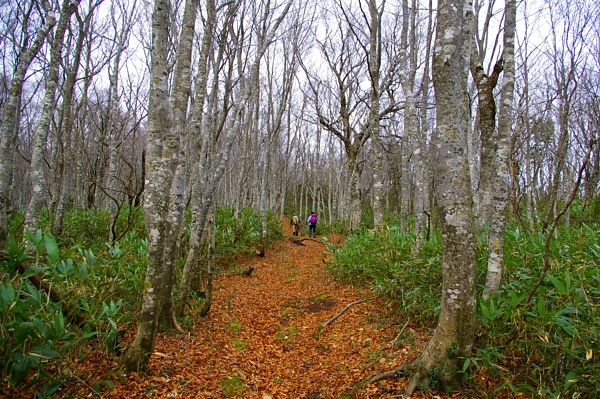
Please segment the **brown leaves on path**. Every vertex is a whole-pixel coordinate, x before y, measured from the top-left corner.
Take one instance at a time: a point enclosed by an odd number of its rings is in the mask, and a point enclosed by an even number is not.
[[[317,240],[303,240],[300,246],[288,239],[272,244],[263,258],[253,257],[240,260],[231,270],[240,271],[255,268],[249,277],[233,271],[216,279],[213,306],[205,318],[197,317],[193,308],[189,310],[188,334],[159,334],[147,373],[124,373],[118,370],[118,359],[96,354],[69,365],[72,384],[65,386],[57,395],[67,397],[140,398],[231,398],[264,399],[304,398],[311,399],[342,398],[398,398],[406,384],[406,380],[384,381],[369,385],[364,384],[374,375],[412,361],[421,351],[424,340],[409,326],[404,333],[407,338],[401,345],[391,345],[405,323],[391,317],[380,301],[366,301],[352,306],[328,326],[322,326],[351,303],[374,296],[368,290],[358,290],[336,282],[329,276],[324,263],[328,255],[326,245]],[[94,383],[108,380],[109,384],[101,383],[101,394],[92,393]],[[412,397],[448,397],[435,393],[424,395],[417,393]],[[135,333],[133,328],[127,335],[124,342],[131,342]],[[339,242],[341,237],[331,237],[331,241]]]
[[[352,302],[373,295],[366,291],[356,291],[349,287],[335,283],[327,273],[323,261],[326,255],[326,245],[314,240],[305,240],[302,247],[284,239],[268,249],[264,258],[255,257],[242,260],[236,269],[243,270],[253,267],[255,271],[247,278],[237,273],[221,277],[217,280],[213,307],[206,318],[198,320],[189,336],[159,337],[155,351],[166,356],[153,354],[149,369],[154,378],[141,374],[129,375],[126,390],[131,397],[147,397],[151,392],[160,397],[225,398],[229,397],[258,398],[339,398],[346,392],[349,398],[381,397],[382,386],[361,387],[360,383],[380,371],[401,363],[402,358],[382,356],[381,349],[389,344],[397,333],[398,325],[392,325],[379,311],[377,302],[366,302],[354,306],[327,327],[321,326]],[[398,382],[389,382],[386,389],[398,393],[401,387]]]

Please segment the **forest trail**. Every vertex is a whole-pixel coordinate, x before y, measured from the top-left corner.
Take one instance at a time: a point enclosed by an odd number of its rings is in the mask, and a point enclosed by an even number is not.
[[[320,236],[313,240],[306,238],[299,244],[292,242],[289,221],[284,221],[285,239],[271,245],[263,258],[257,256],[241,259],[229,272],[215,279],[214,302],[209,314],[204,318],[190,316],[185,325],[186,334],[159,334],[147,373],[125,373],[119,377],[118,358],[107,356],[105,352],[89,356],[72,365],[73,383],[61,391],[71,397],[134,398],[185,398],[306,399],[399,398],[406,384],[405,380],[380,382],[370,385],[363,384],[372,376],[413,360],[427,340],[409,326],[405,327],[403,344],[397,347],[392,344],[406,321],[392,318],[380,300],[362,302],[351,307],[328,326],[322,325],[353,302],[372,297],[372,293],[335,282],[328,274],[325,265],[327,249]],[[100,395],[92,394],[92,385],[99,380],[111,380],[115,387],[111,391],[104,386]],[[413,398],[449,398],[436,392],[416,393]],[[121,342],[132,342],[136,330],[132,329]],[[240,272],[250,267],[255,268],[251,276],[242,276]],[[341,237],[329,237],[332,242],[340,242]]]

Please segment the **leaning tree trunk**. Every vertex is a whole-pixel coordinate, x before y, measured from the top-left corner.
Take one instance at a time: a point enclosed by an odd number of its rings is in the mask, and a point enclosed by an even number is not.
[[[16,148],[17,131],[17,127],[19,123],[21,98],[26,71],[34,58],[40,50],[47,36],[56,23],[56,20],[49,4],[46,0],[43,4],[48,14],[46,22],[38,32],[31,46],[27,49],[26,47],[28,43],[23,44],[16,69],[10,85],[9,93],[2,113],[0,153],[0,241],[6,240],[8,233],[8,219],[7,214],[10,202],[10,196],[14,167],[14,156]]]
[[[436,199],[441,225],[443,247],[442,270],[443,285],[441,309],[437,327],[428,345],[415,363],[417,369],[407,388],[407,395],[411,396],[420,381],[427,381],[434,371],[444,387],[451,389],[458,387],[461,375],[459,371],[462,359],[471,355],[476,326],[475,237],[473,231],[472,204],[469,170],[466,149],[466,138],[469,122],[469,101],[467,87],[469,66],[471,29],[468,16],[472,13],[472,6],[469,0],[446,0],[439,2],[438,18],[433,68],[433,78],[437,108],[437,127],[433,139],[435,166],[434,174]]]
[[[516,0],[506,0],[504,36],[504,68],[503,85],[501,91],[498,130],[498,141],[494,164],[493,184],[494,192],[491,201],[491,219],[489,237],[489,255],[486,280],[486,288],[483,293],[484,300],[499,290],[502,276],[505,230],[509,183],[509,169],[508,160],[510,155],[512,120],[512,106],[514,94],[514,84],[515,64],[514,59],[516,15]]]
[[[48,135],[56,104],[56,93],[58,89],[59,77],[59,70],[61,63],[62,53],[64,38],[72,14],[75,12],[78,5],[78,1],[70,1],[66,0],[62,6],[61,13],[54,39],[51,48],[51,55],[49,68],[42,111],[38,125],[35,131],[32,152],[30,169],[29,173],[32,186],[32,195],[28,205],[25,217],[24,224],[25,229],[32,231],[36,231],[42,207],[46,204],[47,194],[46,182],[44,177],[46,144]]]

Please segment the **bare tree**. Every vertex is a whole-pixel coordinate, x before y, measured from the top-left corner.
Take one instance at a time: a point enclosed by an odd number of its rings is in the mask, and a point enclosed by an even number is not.
[[[433,78],[436,100],[437,126],[433,139],[435,165],[434,172],[436,201],[441,224],[443,246],[442,273],[443,282],[441,310],[437,326],[432,337],[424,351],[415,362],[416,368],[407,388],[406,395],[411,396],[419,382],[428,380],[435,368],[437,377],[447,389],[457,388],[460,378],[459,369],[461,358],[470,355],[476,327],[475,272],[475,239],[473,231],[472,208],[468,161],[466,155],[466,139],[469,122],[469,102],[467,88],[469,68],[471,27],[469,21],[472,11],[472,5],[469,1],[451,0],[439,2],[433,65]],[[395,375],[395,371],[372,378],[372,381]]]
[[[17,133],[20,120],[21,99],[26,72],[35,56],[37,55],[45,41],[47,36],[57,22],[49,2],[45,0],[42,4],[47,15],[44,23],[39,29],[32,41],[28,33],[30,19],[34,10],[32,1],[21,16],[22,20],[22,39],[19,50],[19,60],[10,84],[9,94],[2,113],[2,121],[0,151],[0,241],[7,239],[7,214],[10,204],[10,193],[13,179]]]
[[[30,176],[32,187],[32,194],[25,217],[25,229],[36,231],[42,207],[46,205],[47,195],[47,189],[46,180],[44,175],[46,147],[47,139],[53,118],[59,80],[59,71],[61,64],[65,33],[69,25],[71,17],[79,5],[78,1],[65,0],[62,5],[58,23],[51,47],[51,55],[46,83],[43,108],[38,125],[35,132],[30,169]]]
[[[59,236],[62,232],[65,212],[71,197],[73,176],[72,165],[74,134],[73,130],[76,115],[74,102],[76,83],[86,40],[89,40],[90,29],[96,10],[101,3],[100,1],[89,4],[87,12],[83,19],[76,10],[75,15],[78,25],[75,47],[72,52],[73,58],[70,66],[66,68],[63,96],[63,102],[61,108],[61,119],[56,139],[56,143],[53,155],[59,159],[54,164],[55,172],[53,173],[56,186],[53,191],[54,195],[53,201],[56,205],[50,209],[56,209],[53,225],[53,233]]]
[[[409,153],[412,159],[414,179],[414,195],[413,204],[415,239],[414,251],[421,247],[424,235],[424,217],[427,187],[425,179],[427,175],[424,160],[426,141],[422,133],[424,126],[419,127],[416,99],[413,93],[415,82],[417,52],[416,31],[417,6],[413,3],[411,8],[407,0],[402,0],[402,23],[400,43],[401,48],[400,59],[399,77],[405,97],[404,122],[404,144],[407,148],[402,153]],[[408,190],[408,184],[404,183],[402,187],[402,209],[406,210],[402,213],[407,213],[409,201]],[[403,173],[403,180],[407,179],[409,174],[408,157],[404,157],[403,162],[405,167]],[[423,91],[425,109],[420,111],[426,115],[427,91]],[[426,68],[423,79],[425,81],[424,86],[428,88],[428,72]],[[405,226],[407,222],[403,214],[402,222]],[[429,47],[430,43],[428,40],[425,46]],[[427,58],[424,62],[428,65],[429,61]],[[409,32],[412,34],[409,42]]]
[[[169,62],[170,46],[172,38],[170,34],[172,10],[170,1],[156,0],[154,7],[152,22],[153,42],[151,66],[151,84],[148,120],[146,171],[149,183],[145,192],[145,220],[148,237],[148,266],[144,289],[144,298],[136,338],[120,362],[126,369],[139,370],[144,368],[153,350],[156,335],[160,328],[168,328],[174,321],[172,310],[172,290],[174,283],[174,251],[178,228],[184,213],[180,171],[183,162],[181,149],[182,135],[175,117],[180,117],[180,109],[187,109],[179,101],[189,95],[189,79],[185,79],[190,66],[188,60],[194,29],[193,24],[184,24],[178,43],[177,54],[177,65],[174,80],[178,85],[174,87],[175,104],[171,102],[169,89],[170,67]],[[194,0],[188,0],[187,12],[197,13]],[[184,15],[183,21],[195,21],[195,17]]]
[[[232,146],[240,131],[253,122],[252,117],[257,101],[260,64],[267,49],[272,43],[276,33],[291,7],[293,1],[289,0],[283,7],[275,20],[271,21],[272,15],[278,7],[272,8],[267,5],[258,19],[261,23],[258,44],[248,69],[244,69],[245,61],[242,52],[243,46],[239,45],[235,47],[237,62],[239,85],[239,95],[233,99],[231,115],[233,119],[224,131],[218,134],[206,133],[200,160],[199,176],[196,185],[196,190],[202,190],[202,195],[192,207],[192,228],[196,233],[190,238],[190,251],[184,268],[178,303],[178,313],[184,311],[194,272],[198,270],[196,263],[199,261],[199,253],[203,239],[201,234],[204,230],[209,210],[214,206],[215,194],[218,186],[229,164]],[[220,132],[225,123],[224,118],[222,123],[209,122],[212,129]],[[228,37],[238,44],[237,40],[244,36],[236,37],[232,29],[227,29]],[[220,153],[216,154],[216,142],[222,134],[222,145]],[[233,10],[237,8],[236,4],[232,4]],[[229,110],[229,105],[225,105],[225,109]],[[204,305],[210,307],[210,301]],[[223,118],[228,115],[223,113]],[[227,35],[221,37],[227,39]],[[212,102],[216,107],[216,101]],[[191,257],[193,250],[195,255]],[[210,298],[210,294],[205,297]]]
[[[360,19],[353,15],[349,7],[337,2],[334,9],[326,12],[332,19],[325,22],[327,32],[323,39],[316,38],[322,59],[328,69],[326,73],[309,70],[309,65],[303,64],[308,77],[312,96],[311,100],[316,111],[318,123],[340,140],[345,153],[348,184],[347,195],[343,206],[349,213],[349,229],[357,228],[362,222],[362,197],[361,178],[364,165],[360,157],[361,152],[374,129],[379,130],[373,123],[398,110],[393,97],[388,94],[386,98],[387,105],[380,110],[381,94],[387,91],[394,82],[392,78],[394,70],[392,61],[387,74],[379,85],[379,76],[373,75],[374,69],[381,71],[381,49],[379,49],[381,16],[382,10],[377,7],[375,2],[369,4],[370,16],[363,19],[371,26],[368,31],[369,35],[362,35],[363,24]],[[369,89],[361,92],[361,83],[365,80],[369,82]],[[378,54],[370,54],[372,44]],[[368,101],[370,108],[362,106]]]
[[[514,59],[515,45],[516,13],[516,0],[506,0],[505,11],[503,65],[504,71],[501,91],[497,143],[493,162],[494,172],[490,179],[494,182],[491,186],[493,192],[490,203],[491,207],[491,214],[489,236],[488,240],[489,254],[486,279],[486,288],[483,293],[484,300],[499,290],[502,277],[502,271],[504,255],[504,242],[506,219],[506,211],[508,200],[509,178],[508,159],[509,161],[512,126],[512,115],[514,92],[514,85],[515,63]]]

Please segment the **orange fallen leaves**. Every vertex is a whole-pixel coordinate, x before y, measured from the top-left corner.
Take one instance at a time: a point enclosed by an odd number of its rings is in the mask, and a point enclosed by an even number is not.
[[[302,398],[313,399],[343,398],[398,398],[407,384],[405,380],[385,381],[370,385],[363,384],[372,376],[414,360],[428,338],[409,328],[414,338],[409,344],[397,347],[390,345],[404,324],[390,317],[382,304],[377,301],[365,302],[352,307],[328,327],[321,326],[350,303],[374,295],[364,290],[356,290],[333,281],[326,271],[323,262],[324,245],[316,241],[306,240],[303,247],[284,239],[268,249],[264,258],[255,257],[241,260],[244,269],[250,266],[255,269],[251,276],[232,275],[219,277],[215,282],[214,303],[207,317],[194,320],[188,335],[158,335],[147,373],[124,373],[125,382],[121,382],[111,371],[116,370],[116,359],[92,353],[86,359],[70,364],[78,378],[59,392],[58,396],[82,398],[87,397],[120,398],[227,398],[266,399]],[[104,386],[101,394],[93,394],[91,387],[98,378],[110,378],[114,385],[113,391]],[[453,398],[462,396],[446,396],[436,392],[426,394],[416,393],[415,398]],[[131,342],[135,333],[134,328],[127,334],[126,341]],[[333,242],[339,242],[340,237],[334,237]]]

